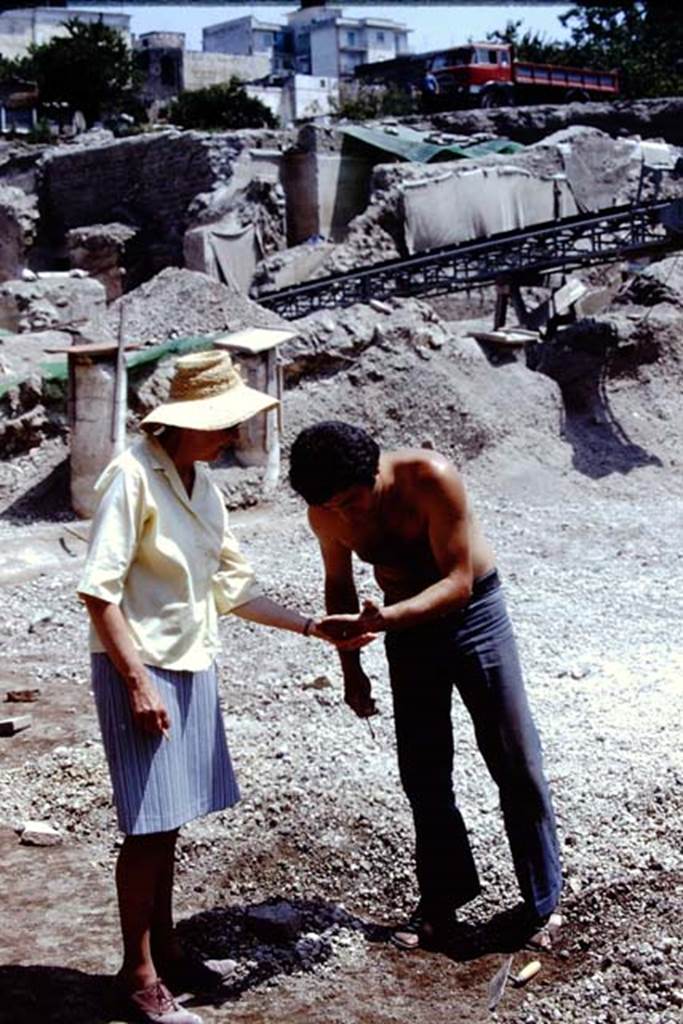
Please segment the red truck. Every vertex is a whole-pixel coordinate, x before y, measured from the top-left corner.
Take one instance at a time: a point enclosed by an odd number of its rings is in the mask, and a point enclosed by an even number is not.
[[[427,100],[431,92],[433,106],[473,106],[490,107],[529,103],[553,103],[617,98],[619,91],[618,73],[537,63],[515,59],[512,47],[508,44],[482,42],[430,53],[426,62],[423,94]]]

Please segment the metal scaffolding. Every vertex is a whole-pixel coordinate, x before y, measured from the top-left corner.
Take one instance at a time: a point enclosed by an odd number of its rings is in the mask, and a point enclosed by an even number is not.
[[[329,309],[396,297],[438,295],[497,283],[503,280],[532,281],[541,274],[557,270],[570,271],[578,267],[632,258],[641,254],[677,248],[681,245],[680,237],[663,226],[661,213],[672,204],[667,200],[622,206],[544,223],[528,229],[503,232],[485,239],[432,250],[405,258],[383,261],[360,270],[324,277],[311,282],[258,296],[257,302],[289,319],[295,319],[319,309]]]

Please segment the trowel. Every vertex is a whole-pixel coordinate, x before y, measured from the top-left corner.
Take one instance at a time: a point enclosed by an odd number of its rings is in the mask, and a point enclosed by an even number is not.
[[[490,980],[488,988],[488,1010],[494,1011],[502,998],[508,978],[513,960],[513,955],[507,956],[502,965],[496,973]]]

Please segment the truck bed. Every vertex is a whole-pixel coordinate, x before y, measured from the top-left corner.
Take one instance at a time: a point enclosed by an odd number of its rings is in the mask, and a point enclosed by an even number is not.
[[[569,90],[573,89],[594,93],[603,93],[612,97],[619,92],[618,72],[601,71],[536,63],[524,61],[515,61],[513,65],[513,81],[520,85],[553,87]]]

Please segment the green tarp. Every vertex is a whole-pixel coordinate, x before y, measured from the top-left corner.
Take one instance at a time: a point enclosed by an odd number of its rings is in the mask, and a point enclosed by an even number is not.
[[[135,376],[136,370],[175,354],[181,355],[187,352],[209,348],[213,345],[210,337],[196,336],[172,340],[157,345],[144,347],[137,351],[131,351],[126,354],[126,364],[129,376]],[[68,376],[67,358],[41,362],[38,367],[38,372],[42,378],[44,390],[48,389],[51,395],[64,387]],[[19,386],[24,378],[14,376],[0,383],[0,400],[10,389]]]
[[[440,142],[436,141],[440,133],[430,132],[419,132],[405,126],[382,126],[368,127],[357,125],[351,125],[338,128],[343,135],[407,161],[425,163],[486,156],[493,153],[508,155],[525,148],[520,144],[504,138],[469,144],[463,141],[449,142],[445,138]]]

